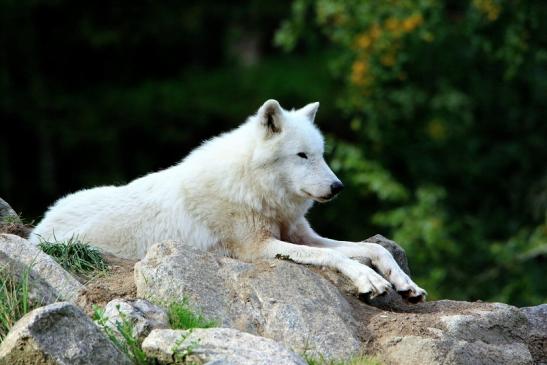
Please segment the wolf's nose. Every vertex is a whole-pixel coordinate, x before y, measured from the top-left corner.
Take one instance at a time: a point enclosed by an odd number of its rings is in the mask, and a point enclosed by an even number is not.
[[[336,181],[330,185],[331,191],[331,192],[333,196],[337,194],[342,190],[343,190],[344,186],[341,181]]]

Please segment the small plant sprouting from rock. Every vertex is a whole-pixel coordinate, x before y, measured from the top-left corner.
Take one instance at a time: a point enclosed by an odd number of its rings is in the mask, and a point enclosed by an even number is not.
[[[217,325],[216,321],[207,319],[199,312],[190,307],[187,297],[182,299],[182,300],[170,303],[168,306],[168,313],[170,325],[174,329],[210,328]]]
[[[114,324],[115,329],[110,326],[109,319],[104,313],[104,309],[94,305],[93,319],[102,329],[107,336],[119,350],[126,354],[136,365],[146,365],[150,363],[146,355],[142,349],[141,344],[138,339],[134,334],[134,324],[125,314],[119,310],[119,306],[117,307],[121,320],[121,321],[116,320]]]
[[[22,216],[14,214],[9,214],[4,216],[0,217],[0,233],[14,234],[24,238],[27,238],[31,231],[33,222],[23,218]]]
[[[48,241],[41,239],[38,246],[42,251],[51,256],[65,269],[81,277],[88,278],[98,273],[104,272],[108,269],[108,265],[98,250],[74,236],[66,241]]]
[[[183,344],[186,340],[192,333],[193,329],[190,329],[177,340],[172,348],[173,356],[175,363],[182,363],[192,365],[197,363],[194,361],[189,361],[189,357],[193,354],[195,349],[199,346],[199,341],[192,341],[188,346],[183,346]]]
[[[0,268],[0,341],[1,343],[9,331],[19,319],[35,307],[30,298],[30,287],[29,282],[30,266],[17,278],[12,275],[4,268]]]
[[[0,220],[0,223],[9,224],[20,224],[21,222],[21,220],[19,216],[17,215],[5,215],[7,216],[3,216]]]

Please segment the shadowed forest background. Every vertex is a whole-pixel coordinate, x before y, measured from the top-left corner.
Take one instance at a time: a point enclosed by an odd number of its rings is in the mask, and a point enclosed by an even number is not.
[[[547,302],[547,3],[543,1],[478,0],[464,1],[413,0],[386,1],[320,0],[223,2],[209,1],[136,1],[96,2],[2,0],[0,15],[0,195],[28,220],[39,220],[48,206],[61,196],[83,188],[106,184],[122,184],[139,176],[175,164],[203,140],[239,125],[268,98],[278,99],[285,108],[297,108],[315,100],[322,102],[316,121],[328,138],[327,159],[347,188],[335,201],[314,207],[309,217],[317,232],[336,239],[362,240],[378,232],[397,241],[406,249],[415,281],[430,292],[430,298],[502,301],[522,306]]]

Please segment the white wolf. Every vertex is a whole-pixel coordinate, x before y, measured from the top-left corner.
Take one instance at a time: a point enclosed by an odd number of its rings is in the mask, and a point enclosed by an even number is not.
[[[372,297],[383,294],[392,286],[412,301],[422,300],[427,294],[404,273],[387,250],[377,244],[362,242],[355,243],[324,238],[314,232],[304,217],[315,201],[324,203],[332,198],[344,187],[323,159],[324,139],[313,121],[320,103],[311,103],[298,110],[285,111],[276,100],[268,100],[259,109],[257,113],[236,129],[205,142],[177,165],[139,178],[123,186],[106,186],[80,191],[62,198],[51,207],[31,235],[31,241],[38,242],[40,238],[63,240],[75,235],[110,253],[126,258],[142,258],[152,244],[169,239],[184,242],[204,250],[221,249],[230,255],[241,259],[274,258],[279,254],[298,263],[329,266],[336,269],[351,279],[360,293],[368,293]],[[351,257],[367,257],[381,274],[353,259]]]

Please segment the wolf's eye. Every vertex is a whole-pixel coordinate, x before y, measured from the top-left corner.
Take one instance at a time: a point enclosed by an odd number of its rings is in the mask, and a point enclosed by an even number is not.
[[[308,158],[307,154],[303,152],[299,152],[301,153],[297,153],[297,156],[302,157],[300,158],[306,159]]]

